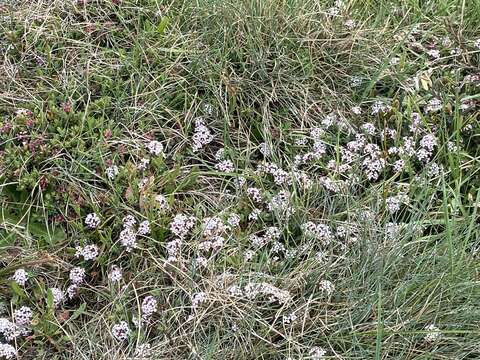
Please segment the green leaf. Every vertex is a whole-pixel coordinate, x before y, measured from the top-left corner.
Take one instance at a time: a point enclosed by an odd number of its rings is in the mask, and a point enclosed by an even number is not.
[[[11,281],[10,286],[11,284],[12,291],[19,297],[23,299],[27,298],[27,294],[25,293],[24,289],[19,286],[15,281]]]
[[[70,318],[69,319],[69,320],[73,320],[75,319],[84,313],[87,306],[87,305],[84,301],[74,312]]]
[[[168,17],[163,17],[161,21],[157,27],[157,30],[160,35],[162,35],[166,27],[169,24],[170,20]]]

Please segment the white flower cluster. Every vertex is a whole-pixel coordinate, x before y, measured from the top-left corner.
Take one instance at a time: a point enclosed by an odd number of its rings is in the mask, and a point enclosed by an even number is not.
[[[311,348],[310,348],[308,353],[309,357],[309,359],[314,360],[323,360],[325,359],[326,351],[321,347],[316,346]]]
[[[291,295],[288,291],[280,289],[273,285],[265,282],[259,283],[250,282],[246,284],[242,292],[241,293],[248,299],[252,300],[259,296],[266,296],[269,302],[277,302],[281,304],[287,303],[291,299]]]
[[[227,173],[231,173],[234,172],[235,168],[233,162],[229,160],[223,160],[215,165],[215,169],[219,170],[219,171]]]
[[[256,248],[260,248],[272,241],[274,241],[280,239],[281,235],[281,234],[280,230],[276,227],[272,226],[267,228],[264,235],[260,236],[253,234],[249,236],[249,241],[251,242],[252,246]]]
[[[98,256],[99,250],[98,252],[98,248],[95,244],[91,244],[83,247],[81,246],[76,246],[76,252],[75,257],[83,257],[85,261],[93,260]]]
[[[192,296],[192,307],[195,308],[196,308],[201,304],[207,300],[207,294],[204,292],[200,292],[195,294]]]
[[[20,335],[20,330],[19,330],[17,325],[9,320],[5,318],[0,318],[0,333],[7,341],[11,341],[13,340]]]
[[[26,326],[30,325],[32,320],[33,314],[32,310],[28,307],[26,306],[22,306],[22,307],[16,310],[15,310],[14,314],[15,324],[19,326]]]
[[[362,163],[363,171],[364,169],[365,174],[369,180],[377,180],[381,172],[384,168],[386,163],[384,158],[381,157],[381,151],[377,144],[370,143],[364,146],[364,153],[365,157]]]
[[[25,286],[25,285],[28,280],[28,276],[25,270],[21,268],[16,270],[12,277],[12,281],[13,279],[17,284],[21,286]]]
[[[118,175],[119,171],[119,169],[117,165],[112,165],[108,167],[107,167],[105,172],[106,172],[107,177],[111,180],[112,180]]]
[[[85,279],[85,271],[83,268],[79,267],[75,267],[70,270],[69,277],[73,284],[77,285],[83,283]]]
[[[155,140],[151,140],[146,146],[149,152],[154,155],[157,156],[163,153],[164,148],[161,142]]]
[[[239,215],[235,213],[231,213],[227,219],[227,222],[230,227],[234,228],[239,226],[241,219]]]
[[[442,335],[442,334],[439,328],[432,324],[429,325],[425,327],[425,329],[427,332],[425,335],[424,340],[429,343],[433,343],[440,339]]]
[[[62,304],[65,300],[65,296],[64,293],[61,289],[57,288],[50,288],[51,293],[52,291],[53,300],[53,304],[55,308]]]
[[[111,331],[114,338],[120,341],[124,341],[127,340],[131,332],[127,322],[125,321],[120,321],[120,322],[114,325],[113,326]]]
[[[113,283],[121,281],[123,276],[122,273],[122,269],[118,266],[113,264],[108,275],[109,280]]]
[[[157,300],[152,296],[147,296],[143,299],[141,307],[142,315],[142,319],[146,321],[157,311]]]
[[[302,229],[304,233],[307,238],[313,238],[320,241],[323,245],[327,245],[331,243],[334,238],[334,236],[331,231],[328,225],[322,224],[321,223],[317,224],[311,221],[308,221],[302,225]]]
[[[97,228],[100,224],[101,220],[100,219],[96,213],[90,213],[86,216],[85,221],[85,223],[88,227],[92,229]]]
[[[290,193],[285,190],[281,190],[277,195],[273,196],[269,203],[267,205],[268,210],[276,213],[287,218],[294,214],[295,210],[290,204]]]
[[[432,98],[434,99],[431,99],[425,109],[426,112],[428,113],[433,112],[437,112],[441,110],[443,105],[441,100],[437,98]]]
[[[335,289],[335,288],[332,282],[328,280],[321,280],[319,284],[319,288],[323,291],[329,296],[332,294]]]
[[[294,313],[290,313],[292,314],[284,315],[283,314],[282,320],[283,324],[289,324],[293,322],[297,319],[297,315]]]
[[[391,109],[390,105],[389,105],[382,101],[378,100],[373,103],[371,109],[371,114],[373,115],[382,114],[387,112]]]
[[[155,196],[155,200],[158,204],[158,205],[161,210],[165,210],[165,211],[169,209],[169,205],[167,199],[164,195],[159,194]]]
[[[0,358],[11,359],[15,358],[17,355],[16,349],[11,345],[10,344],[0,343]]]
[[[195,226],[196,220],[197,219],[193,216],[189,216],[182,214],[177,214],[174,218],[172,222],[170,224],[170,231],[174,234],[179,238],[183,240],[187,235],[191,229]]]
[[[209,128],[205,126],[205,121],[200,117],[195,120],[195,131],[193,137],[192,136],[193,143],[192,147],[194,152],[196,152],[201,149],[206,145],[213,141],[213,136]]]
[[[136,247],[137,243],[137,235],[147,235],[151,232],[149,220],[145,220],[140,223],[137,229],[134,228],[137,222],[135,218],[131,215],[126,215],[123,220],[123,229],[120,233],[119,238],[121,244],[126,250],[128,252],[132,251],[132,249]]]
[[[417,155],[418,160],[422,161],[423,162],[428,162],[432,156],[434,147],[437,146],[437,140],[434,135],[430,134],[426,134],[420,141],[420,143],[421,149],[418,150],[416,155]]]
[[[253,187],[249,187],[251,188],[247,188],[247,195],[253,199],[253,201],[260,203],[263,199],[262,194],[260,189]]]
[[[409,198],[407,194],[400,193],[400,194],[393,196],[388,197],[386,200],[386,206],[389,212],[392,214],[400,210],[401,205],[409,202]]]
[[[292,180],[290,176],[289,177],[289,173],[282,169],[277,165],[273,163],[262,163],[264,164],[259,164],[256,172],[259,174],[263,174],[264,173],[272,175],[274,179],[275,184],[280,185],[278,186],[285,184],[291,184]]]

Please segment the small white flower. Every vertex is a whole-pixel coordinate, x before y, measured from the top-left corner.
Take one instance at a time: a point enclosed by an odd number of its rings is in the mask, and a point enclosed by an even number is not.
[[[100,219],[96,213],[90,213],[86,216],[85,221],[85,223],[88,227],[92,229],[97,228],[100,224],[101,220]]]
[[[114,325],[113,326],[111,331],[114,338],[120,341],[124,341],[127,340],[130,334],[130,329],[127,322],[125,321],[120,321],[120,322]]]
[[[434,49],[427,51],[427,55],[434,59],[436,59],[440,58],[440,52],[437,50]]]
[[[227,222],[231,227],[238,227],[239,224],[241,219],[239,215],[235,213],[233,213],[228,217]]]
[[[146,235],[150,234],[151,230],[150,228],[150,224],[148,220],[145,220],[140,223],[137,231],[139,235]]]
[[[17,309],[14,313],[14,315],[15,323],[20,326],[26,326],[30,325],[32,319],[33,313],[31,309],[30,308],[26,306],[22,306],[21,308]]]
[[[141,308],[142,312],[142,316],[145,318],[149,318],[151,315],[157,311],[157,300],[152,296],[146,296],[142,302]]]
[[[13,359],[17,357],[17,353],[15,348],[12,345],[4,343],[0,343],[0,358],[11,359]]]
[[[309,359],[314,360],[321,360],[325,359],[326,352],[323,348],[315,346],[310,349],[308,353],[309,355]]]
[[[352,30],[357,26],[356,21],[352,19],[348,19],[344,24],[347,29]]]
[[[12,277],[12,278],[18,285],[23,286],[25,285],[28,279],[28,276],[26,272],[23,268],[19,268],[21,269],[17,269]]]
[[[321,282],[320,280],[319,286],[321,290],[326,292],[328,294],[326,295],[331,295],[333,292],[335,288],[332,282],[328,280],[322,280]]]
[[[163,153],[164,148],[161,142],[155,140],[151,140],[147,145],[147,148],[150,153],[157,156]]]
[[[85,271],[83,268],[79,267],[73,267],[70,272],[69,277],[73,284],[79,284],[84,282],[85,278]]]
[[[119,267],[113,264],[108,275],[109,280],[112,282],[118,282],[122,280],[122,269]]]
[[[117,165],[112,165],[108,167],[107,166],[106,171],[107,177],[111,180],[112,180],[118,175],[119,171],[119,169]]]
[[[229,160],[225,160],[220,162],[215,165],[215,169],[226,173],[230,173],[234,172],[235,168],[233,162]]]
[[[475,47],[480,50],[480,38],[476,40],[475,40],[473,44],[474,46]]]
[[[65,299],[64,293],[61,289],[57,288],[50,288],[53,298],[53,303],[54,307],[57,307],[63,303]]]
[[[98,255],[98,247],[94,244],[90,244],[92,245],[87,245],[83,247],[79,246],[76,247],[76,252],[75,257],[83,257],[85,261],[94,260]]]
[[[201,149],[206,145],[213,141],[213,136],[210,130],[206,127],[204,119],[200,117],[195,120],[195,131],[192,138],[193,143],[192,148],[194,152],[196,152]]]
[[[192,296],[192,304],[193,308],[197,308],[199,305],[207,300],[207,294],[204,292],[199,292]]]
[[[169,209],[169,205],[167,199],[164,195],[159,194],[155,196],[155,200],[158,204],[161,210],[167,210]]]
[[[427,332],[424,338],[426,342],[433,343],[440,339],[442,335],[440,329],[434,325],[432,324],[429,325],[425,327],[425,329]]]

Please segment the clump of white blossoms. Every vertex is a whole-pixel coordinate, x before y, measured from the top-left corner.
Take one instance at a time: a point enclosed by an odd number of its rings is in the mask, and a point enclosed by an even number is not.
[[[147,148],[150,153],[156,156],[157,156],[163,153],[164,148],[161,142],[154,140],[152,140],[147,144]]]
[[[116,265],[112,265],[112,266],[108,275],[109,280],[112,282],[118,282],[122,280],[122,269]]]
[[[5,318],[0,318],[0,333],[7,341],[11,341],[18,337],[21,333],[16,324]]]
[[[296,210],[290,205],[290,193],[285,190],[280,190],[277,195],[273,196],[269,203],[267,205],[268,210],[274,212],[287,218],[291,216]]]
[[[241,219],[239,215],[235,213],[231,213],[233,214],[230,214],[227,220],[228,225],[232,227],[233,228],[238,227],[240,223]]]
[[[28,307],[26,306],[22,306],[22,307],[16,310],[15,309],[14,315],[15,323],[20,326],[26,326],[30,325],[32,320],[33,314],[32,310]]]
[[[79,267],[75,267],[70,270],[69,277],[73,284],[80,284],[84,282],[85,278],[85,271],[83,268]]]
[[[256,202],[262,202],[263,197],[260,189],[253,187],[249,187],[251,188],[247,188],[247,195],[251,198]]]
[[[159,208],[162,210],[167,210],[169,209],[169,205],[167,199],[164,195],[159,194],[155,196],[155,200],[158,204]]]
[[[321,282],[320,280],[319,286],[320,290],[324,291],[329,297],[333,292],[335,289],[335,288],[332,282],[328,280],[322,280]]]
[[[378,100],[372,104],[371,110],[371,114],[374,115],[385,113],[391,110],[391,106],[382,101]]]
[[[88,227],[92,229],[97,228],[100,224],[101,220],[100,219],[96,213],[90,213],[86,216],[85,221],[85,223]]]
[[[195,121],[195,131],[192,138],[193,142],[192,148],[194,152],[196,152],[201,149],[206,145],[213,141],[213,136],[210,130],[206,125],[204,120],[201,118],[196,118]]]
[[[318,225],[310,220],[302,225],[302,229],[304,233],[307,238],[313,238],[320,241],[322,244],[327,245],[334,239],[334,237],[328,225],[319,223]]]
[[[440,339],[442,335],[442,334],[439,328],[432,324],[429,325],[425,327],[425,329],[427,332],[425,335],[424,340],[429,343],[433,343]]]
[[[407,203],[408,203],[409,199],[408,195],[402,193],[395,196],[388,197],[386,200],[386,206],[389,212],[393,214],[394,213],[400,210],[401,205]]]
[[[150,228],[150,224],[148,220],[143,220],[139,225],[137,231],[139,235],[146,235],[150,234],[151,230]]]
[[[136,360],[144,360],[148,359],[152,356],[151,345],[147,343],[146,343],[138,345],[135,349],[134,358]]]
[[[282,317],[282,323],[285,324],[289,324],[293,322],[297,319],[297,315],[294,313],[290,313],[292,314],[284,315]]]
[[[12,345],[4,343],[0,343],[0,358],[11,359],[12,359],[17,357],[17,353],[15,348]]]
[[[425,110],[427,113],[432,112],[437,112],[441,110],[443,105],[441,100],[437,98],[432,98],[434,99],[431,99],[425,109]]]
[[[291,295],[288,291],[280,289],[273,285],[265,282],[259,283],[255,283],[251,282],[246,284],[242,292],[247,298],[252,300],[258,296],[266,296],[269,302],[277,302],[281,304],[287,303],[291,298]]]
[[[118,175],[119,171],[119,169],[117,165],[112,165],[106,168],[106,174],[109,179],[112,180]]]
[[[311,348],[310,348],[308,353],[309,357],[309,359],[314,360],[321,360],[325,359],[326,351],[321,347],[316,346]]]
[[[151,316],[153,314],[157,311],[157,300],[152,296],[146,296],[142,302],[141,309],[142,313],[142,317],[144,320],[148,320]]]
[[[26,272],[23,268],[21,268],[16,270],[12,277],[12,281],[13,279],[17,284],[21,286],[25,286],[25,285],[28,280],[28,276]]]
[[[98,248],[95,244],[91,244],[83,247],[81,246],[76,246],[76,252],[75,257],[83,257],[86,261],[90,260],[94,260],[98,255]]]
[[[207,300],[207,294],[204,292],[200,292],[195,294],[192,296],[192,306],[194,309],[198,307],[199,305]]]
[[[181,239],[184,239],[190,230],[194,227],[196,222],[196,218],[192,216],[188,216],[183,214],[177,214],[174,218],[172,222],[170,224],[170,231],[174,234]]]
[[[262,211],[260,209],[256,208],[255,208],[249,213],[248,218],[248,220],[253,220],[253,221],[257,220]]]
[[[61,289],[57,288],[50,288],[53,298],[53,303],[54,307],[57,307],[63,303],[65,299],[65,297],[64,293]]]
[[[223,160],[215,165],[215,169],[219,170],[219,171],[227,173],[231,173],[234,172],[235,168],[233,162],[229,160]]]
[[[121,244],[126,250],[128,252],[132,251],[132,249],[136,247],[137,243],[137,236],[140,235],[144,236],[149,234],[151,230],[149,221],[145,220],[140,223],[137,229],[133,228],[137,222],[135,218],[131,215],[126,215],[123,220],[123,229],[119,235],[119,240]]]
[[[112,326],[111,333],[112,331],[112,336],[116,339],[120,341],[124,341],[127,340],[131,332],[127,322],[125,321],[120,321],[120,322]]]
[[[204,217],[202,224],[203,236],[208,239],[221,235],[226,229],[226,227],[222,220],[218,217],[206,217],[205,219]]]

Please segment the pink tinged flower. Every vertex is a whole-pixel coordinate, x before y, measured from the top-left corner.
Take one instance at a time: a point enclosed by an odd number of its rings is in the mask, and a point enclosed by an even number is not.
[[[21,268],[22,269],[17,269],[12,277],[12,278],[17,284],[21,286],[25,286],[25,285],[28,280],[28,275],[25,270]]]
[[[85,223],[89,228],[93,229],[98,227],[99,226],[101,221],[97,214],[93,213],[91,213],[87,215],[85,219]]]
[[[126,321],[120,321],[120,322],[114,325],[113,326],[111,331],[114,338],[120,341],[124,341],[128,339],[129,336],[131,331]]]
[[[152,140],[147,144],[147,148],[150,153],[156,156],[157,156],[163,153],[164,148],[161,142],[154,140]]]

